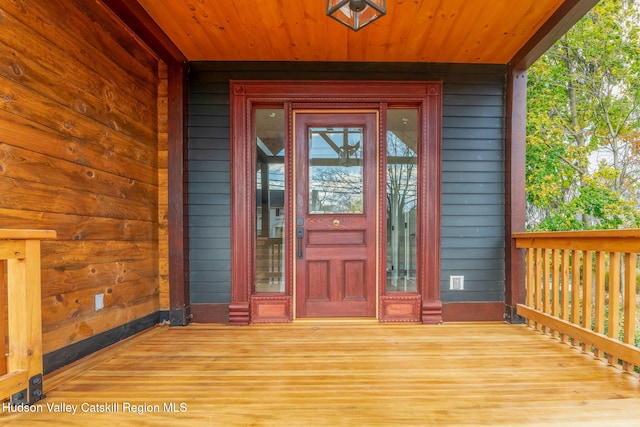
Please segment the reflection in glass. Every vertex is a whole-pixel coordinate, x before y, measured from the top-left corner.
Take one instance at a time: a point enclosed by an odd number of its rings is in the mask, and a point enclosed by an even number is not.
[[[313,214],[363,214],[363,159],[362,154],[363,128],[309,128],[309,212]]]
[[[387,291],[406,291],[413,292],[417,291],[416,278],[416,240],[418,164],[417,152],[418,142],[418,112],[414,109],[388,110],[387,124],[387,229]]]
[[[284,292],[284,264],[285,260],[284,239],[284,217],[285,173],[284,160],[285,152],[284,111],[280,109],[256,109],[255,114],[256,158],[256,229],[255,292]]]

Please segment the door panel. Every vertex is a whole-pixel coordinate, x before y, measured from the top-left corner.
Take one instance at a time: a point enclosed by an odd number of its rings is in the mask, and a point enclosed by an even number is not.
[[[344,281],[344,299],[354,301],[358,300],[361,301],[365,301],[367,297],[366,292],[366,261],[358,260],[353,261],[343,261]]]
[[[377,177],[378,120],[375,112],[342,112],[336,113],[319,113],[298,112],[294,113],[296,146],[295,183],[297,254],[296,269],[296,317],[352,317],[375,316],[377,288],[376,277]]]
[[[345,245],[352,246],[356,245],[359,246],[364,246],[366,238],[366,230],[338,230],[320,231],[312,230],[308,232],[308,238],[307,247],[322,246],[341,246]]]
[[[311,301],[330,301],[330,289],[329,285],[330,279],[330,273],[329,262],[325,261],[308,261],[306,265],[307,266],[306,289],[307,299]]]

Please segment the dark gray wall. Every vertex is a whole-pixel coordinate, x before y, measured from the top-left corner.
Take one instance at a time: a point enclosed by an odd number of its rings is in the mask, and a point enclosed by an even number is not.
[[[442,215],[441,288],[443,301],[504,301],[504,141],[505,137],[504,126],[505,107],[504,102],[504,78],[502,74],[491,76],[482,74],[474,75],[466,75],[466,80],[445,80],[443,108],[443,154]],[[449,275],[465,275],[465,291],[449,291]]]
[[[491,66],[435,64],[250,63],[191,63],[189,99],[189,203],[191,303],[228,303],[230,299],[230,247],[229,80],[258,79],[301,80],[328,79],[353,80],[442,80],[444,85],[443,126],[442,247],[441,281],[443,301],[504,301],[504,114],[505,66]],[[465,291],[449,291],[449,275],[465,275]]]

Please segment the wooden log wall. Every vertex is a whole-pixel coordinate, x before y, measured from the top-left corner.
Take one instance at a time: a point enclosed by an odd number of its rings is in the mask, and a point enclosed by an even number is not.
[[[59,239],[42,244],[42,287],[43,349],[46,354],[157,312],[160,308],[160,282],[166,287],[166,259],[159,263],[159,250],[166,253],[166,243],[160,248],[159,235],[166,236],[166,199],[159,209],[159,196],[166,198],[166,171],[159,175],[159,164],[166,168],[166,129],[159,129],[158,119],[164,108],[158,96],[162,89],[157,59],[142,45],[98,2],[82,0],[0,0],[0,227],[5,228],[55,229]],[[94,311],[94,294],[104,294],[104,310]],[[165,141],[159,152],[158,141]]]

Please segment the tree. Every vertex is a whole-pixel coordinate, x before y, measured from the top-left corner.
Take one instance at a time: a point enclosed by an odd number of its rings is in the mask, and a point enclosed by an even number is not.
[[[631,227],[640,226],[640,211],[638,204],[640,193],[640,76],[640,6],[636,0],[603,0],[563,37],[538,61],[529,70],[527,149],[527,193],[528,229],[559,230]]]

